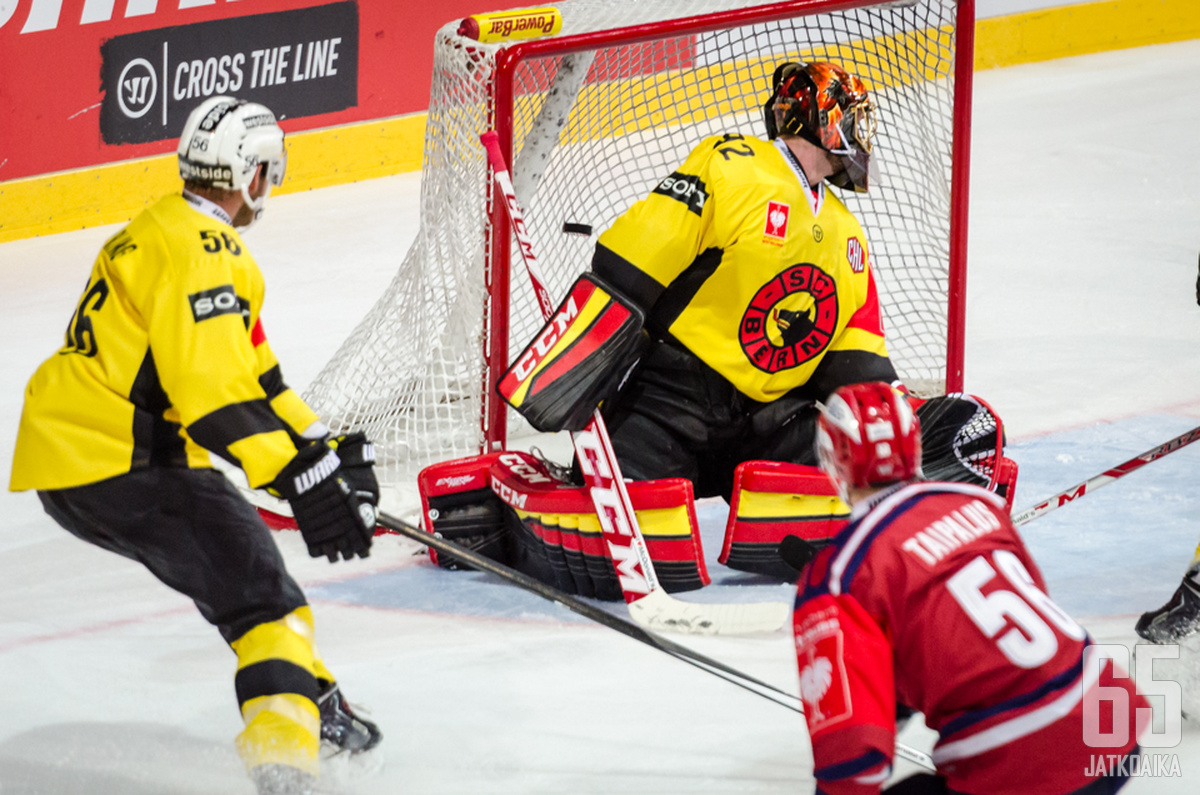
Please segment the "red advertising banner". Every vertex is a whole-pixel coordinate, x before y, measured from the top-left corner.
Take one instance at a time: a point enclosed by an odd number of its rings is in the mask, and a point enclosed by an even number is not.
[[[470,14],[516,4],[502,0],[441,0],[434,4],[404,0],[294,0],[9,0],[0,3],[0,182],[170,152],[189,109],[208,96],[224,93],[265,103],[281,117],[287,131],[305,130],[423,111],[428,103],[434,35],[439,26]]]

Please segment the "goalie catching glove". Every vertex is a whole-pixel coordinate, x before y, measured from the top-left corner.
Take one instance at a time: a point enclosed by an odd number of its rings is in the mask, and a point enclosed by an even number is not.
[[[272,485],[272,490],[290,503],[295,520],[312,557],[327,556],[330,562],[336,562],[341,557],[348,561],[356,556],[368,557],[375,524],[375,507],[360,502],[336,452],[323,441],[305,446],[280,473]]]
[[[1006,438],[1002,421],[987,402],[977,396],[964,393],[952,393],[921,402],[914,408],[921,430],[923,477],[928,480],[972,483],[995,493],[1005,499],[1008,510],[1012,509],[1018,472],[1017,462],[1004,456]]]

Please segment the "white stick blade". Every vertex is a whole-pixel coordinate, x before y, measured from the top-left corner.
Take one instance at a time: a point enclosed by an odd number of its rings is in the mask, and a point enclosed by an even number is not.
[[[784,602],[756,603],[708,604],[679,601],[661,590],[656,590],[628,605],[631,616],[640,625],[649,630],[694,635],[736,635],[774,632],[780,630],[791,617],[791,605]]]

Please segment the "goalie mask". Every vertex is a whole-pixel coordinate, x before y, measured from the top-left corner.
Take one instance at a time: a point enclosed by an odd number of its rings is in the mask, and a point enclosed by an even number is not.
[[[279,126],[273,113],[263,105],[218,95],[208,99],[192,111],[185,124],[177,150],[180,176],[187,182],[197,183],[207,187],[239,191],[253,215],[248,227],[260,217],[271,188],[282,183],[286,168],[286,151],[284,147],[284,132]],[[256,173],[263,168],[266,184],[261,197],[251,197],[249,187]]]
[[[819,417],[816,442],[818,459],[822,468],[844,496],[850,487],[869,488],[913,479],[920,475],[922,447],[919,422],[905,397],[886,383],[869,382],[840,387],[829,397]]]
[[[802,137],[839,158],[844,169],[828,178],[831,183],[840,188],[864,192],[868,189],[871,152],[876,129],[875,106],[861,80],[835,64],[823,62],[803,64],[793,62],[779,65],[773,75],[772,92],[763,108],[765,125],[770,140],[784,134]]]

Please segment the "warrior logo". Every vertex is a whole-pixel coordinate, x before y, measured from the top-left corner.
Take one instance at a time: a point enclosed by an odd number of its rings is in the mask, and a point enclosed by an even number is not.
[[[118,80],[117,95],[119,108],[125,116],[132,119],[140,118],[148,112],[153,105],[157,91],[157,77],[154,69],[148,61],[142,58],[136,58],[128,63],[122,71]]]
[[[788,204],[769,200],[767,207],[766,220],[764,231],[765,236],[781,240],[786,238],[790,208]]]
[[[769,373],[793,368],[819,355],[831,342],[837,325],[838,309],[836,284],[831,277],[815,265],[806,263],[792,266],[760,288],[743,315],[739,330],[739,340],[742,348],[755,367]]]

